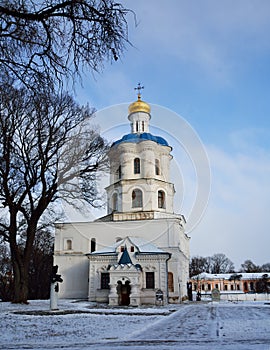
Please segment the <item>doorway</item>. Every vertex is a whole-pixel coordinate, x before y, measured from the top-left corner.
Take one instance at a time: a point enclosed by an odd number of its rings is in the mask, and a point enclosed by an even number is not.
[[[130,294],[131,290],[130,281],[126,281],[124,285],[121,281],[118,281],[117,291],[118,295],[118,304],[124,306],[128,306],[130,303]]]

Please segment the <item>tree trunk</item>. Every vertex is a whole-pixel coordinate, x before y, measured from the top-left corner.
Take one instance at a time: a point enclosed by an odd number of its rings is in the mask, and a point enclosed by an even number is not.
[[[27,304],[28,294],[28,264],[24,264],[23,261],[19,261],[19,262],[15,259],[13,259],[14,284],[14,294],[12,302],[15,303],[23,303]]]
[[[14,285],[14,290],[12,302],[15,303],[27,303],[28,293],[28,272],[29,262],[25,256],[23,248],[19,247],[17,240],[17,210],[13,205],[10,209],[10,224],[9,241],[13,271]]]
[[[26,242],[24,248],[17,246],[16,238],[10,241],[10,244],[12,260],[14,277],[14,296],[12,302],[15,303],[23,303],[27,304],[28,295],[29,287],[29,267],[33,245],[34,240],[37,226],[38,219],[34,218],[28,225],[26,232]],[[14,234],[13,237],[17,237]]]

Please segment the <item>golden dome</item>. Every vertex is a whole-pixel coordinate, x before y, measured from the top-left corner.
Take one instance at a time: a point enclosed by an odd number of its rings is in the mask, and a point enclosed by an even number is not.
[[[129,115],[136,112],[144,112],[150,114],[151,109],[150,105],[145,102],[141,100],[140,95],[138,96],[138,100],[130,104],[128,109]]]

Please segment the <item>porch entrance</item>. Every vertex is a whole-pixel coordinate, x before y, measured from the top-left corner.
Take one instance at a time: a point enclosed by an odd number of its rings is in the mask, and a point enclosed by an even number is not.
[[[128,306],[130,303],[130,295],[131,289],[130,282],[128,281],[124,282],[126,283],[124,284],[120,281],[118,281],[117,291],[118,295],[118,303],[119,305]]]

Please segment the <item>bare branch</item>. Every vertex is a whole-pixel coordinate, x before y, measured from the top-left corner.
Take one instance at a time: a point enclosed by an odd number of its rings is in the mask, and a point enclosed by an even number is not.
[[[73,78],[81,74],[80,69],[100,71],[105,60],[116,60],[124,52],[126,44],[129,44],[127,18],[128,14],[133,12],[113,0],[75,0],[69,1],[57,0],[53,1],[47,0],[40,2],[8,0],[2,2],[0,9],[0,60],[6,73],[20,79],[24,84],[31,86],[45,79],[55,83],[62,83],[63,78]]]

